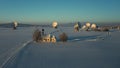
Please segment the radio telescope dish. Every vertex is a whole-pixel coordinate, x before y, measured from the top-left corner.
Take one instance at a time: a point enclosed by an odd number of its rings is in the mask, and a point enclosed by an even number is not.
[[[52,25],[53,28],[57,28],[58,24],[57,22],[53,22]]]
[[[96,28],[96,24],[92,24],[91,27],[93,29],[95,29]]]
[[[90,23],[86,23],[86,27],[90,27],[92,25]]]

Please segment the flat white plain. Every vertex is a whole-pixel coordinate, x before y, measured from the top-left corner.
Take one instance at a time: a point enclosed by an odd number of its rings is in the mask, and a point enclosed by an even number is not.
[[[56,36],[59,42],[59,34],[62,34],[60,33],[65,32],[68,36],[68,41],[63,43],[64,42],[50,43],[36,43],[29,40],[32,40],[32,35],[35,29],[34,27],[22,27],[15,30],[14,30],[7,28],[0,28],[0,67],[3,68],[120,68],[120,53],[119,55],[120,49],[120,40],[119,35],[120,37],[120,31],[116,30],[111,30],[110,34],[109,34],[106,32],[100,32],[88,31],[84,31],[74,32],[74,31],[73,27],[63,27],[56,29],[48,27],[44,27],[45,31],[46,34],[50,33]],[[41,30],[43,28],[41,27],[37,28]]]

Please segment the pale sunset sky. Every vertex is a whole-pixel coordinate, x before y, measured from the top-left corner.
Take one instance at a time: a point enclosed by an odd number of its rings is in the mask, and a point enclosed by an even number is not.
[[[116,23],[120,23],[120,0],[0,0],[0,23],[5,22],[9,22],[16,21],[24,23],[48,23],[54,21],[60,22],[60,23],[77,22],[75,21],[84,22],[90,22],[103,23],[107,23],[111,22]]]

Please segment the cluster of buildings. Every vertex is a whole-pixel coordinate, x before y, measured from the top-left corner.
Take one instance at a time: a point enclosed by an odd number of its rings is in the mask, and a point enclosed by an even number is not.
[[[47,36],[44,32],[44,29],[42,29],[42,32],[38,29],[34,31],[36,32],[33,33],[33,40],[37,42],[46,42],[51,43],[49,42],[55,43],[56,41],[56,37],[53,35],[48,34]]]
[[[44,42],[51,43],[49,42],[55,43],[56,41],[56,37],[55,36],[50,34],[46,35],[44,35],[44,32],[42,28],[42,33],[43,35],[41,37],[40,42]],[[52,23],[52,27],[55,28],[57,28],[58,24],[56,21]]]
[[[49,42],[55,43],[56,42],[56,38],[53,34],[52,37],[49,33],[48,35],[45,35],[41,37],[40,42],[46,42],[51,43]]]

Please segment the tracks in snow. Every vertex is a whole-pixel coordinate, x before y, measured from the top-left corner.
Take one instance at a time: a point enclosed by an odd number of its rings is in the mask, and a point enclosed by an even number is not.
[[[13,51],[8,58],[4,61],[0,67],[1,68],[8,68],[8,64],[10,63],[14,63],[14,59],[15,61],[17,57],[17,53],[19,52],[24,48],[29,45],[32,41],[33,40],[30,40],[24,43],[20,46],[16,48],[13,48],[12,52]],[[8,52],[3,55],[3,56],[8,54],[9,52],[8,50]]]
[[[69,40],[68,41],[68,42],[72,42],[85,41],[91,41],[104,40],[111,40],[111,32],[110,34],[106,33],[102,34],[94,36],[82,37],[76,37]]]

